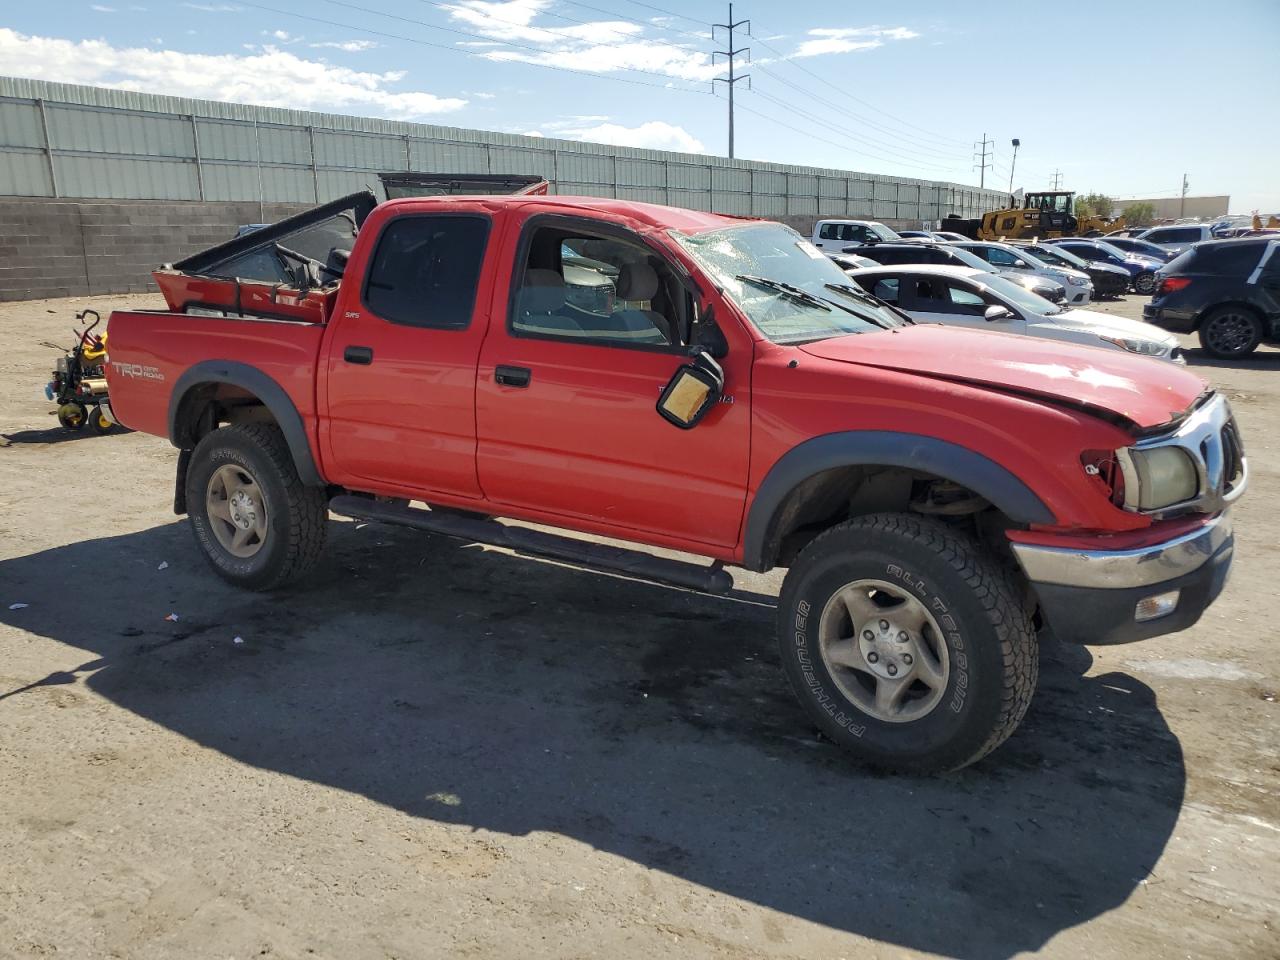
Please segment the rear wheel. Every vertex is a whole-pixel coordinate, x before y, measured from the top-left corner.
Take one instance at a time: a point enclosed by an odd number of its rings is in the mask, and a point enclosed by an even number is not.
[[[1149,271],[1139,274],[1134,281],[1134,288],[1135,292],[1141,295],[1149,295],[1153,293],[1156,285],[1155,273]]]
[[[89,411],[88,418],[89,425],[93,432],[99,435],[103,435],[109,432],[114,425],[103,413],[100,407],[96,406]]]
[[[223,578],[239,586],[257,590],[271,589],[303,575],[315,563],[323,549],[327,520],[327,498],[323,488],[307,487],[301,483],[281,430],[272,424],[244,424],[215,430],[203,438],[193,451],[186,479],[186,496],[193,533],[211,566]]]
[[[1201,323],[1199,330],[1199,341],[1206,352],[1219,359],[1239,359],[1253,352],[1261,342],[1263,331],[1262,323],[1259,317],[1247,308],[1234,305],[1227,305],[1210,312]]]
[[[1029,705],[1037,678],[1038,660],[1035,634],[1014,578],[967,537],[935,521],[907,514],[878,514],[847,521],[820,535],[801,553],[785,579],[779,605],[779,637],[784,666],[803,707],[822,732],[860,760],[878,767],[913,773],[941,772],[965,766],[988,754],[1013,732]]]

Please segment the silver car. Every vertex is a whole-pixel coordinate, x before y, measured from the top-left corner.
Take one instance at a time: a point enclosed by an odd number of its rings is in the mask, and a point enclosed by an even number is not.
[[[1086,272],[1048,263],[1036,257],[1027,250],[997,242],[965,241],[954,245],[966,249],[1010,278],[1021,276],[1038,276],[1057,282],[1065,288],[1065,302],[1072,307],[1081,307],[1089,304],[1093,297],[1092,280]]]

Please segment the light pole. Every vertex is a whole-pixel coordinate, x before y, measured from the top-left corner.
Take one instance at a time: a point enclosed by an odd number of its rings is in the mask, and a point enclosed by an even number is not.
[[[1014,170],[1016,166],[1016,161],[1017,151],[1020,145],[1020,141],[1017,137],[1012,140],[1013,155],[1011,163],[1009,191],[1012,196],[1013,190],[1014,174]]]

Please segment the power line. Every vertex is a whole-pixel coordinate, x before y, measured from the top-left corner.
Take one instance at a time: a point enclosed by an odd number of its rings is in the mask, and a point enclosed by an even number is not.
[[[385,38],[397,40],[483,60],[489,63],[495,62],[483,55],[459,49],[455,46],[389,32],[281,9],[249,0],[235,0],[239,5],[281,15],[302,21],[316,23]],[[671,76],[652,71],[634,70],[662,77],[669,82],[661,84],[625,77],[555,65],[521,60],[522,65],[565,73],[678,92],[706,95],[708,90],[673,85]],[[424,27],[433,28],[430,24],[409,20]],[[545,53],[536,48],[523,48]]]
[[[638,20],[613,11],[576,0],[565,0],[572,5],[605,14],[616,19],[643,26],[691,37],[704,42],[707,38],[706,32],[698,33],[671,26]],[[703,21],[691,20],[703,26],[711,26]]]
[[[809,75],[824,85],[830,87],[849,99],[889,118],[900,125],[917,130],[934,140],[962,144],[967,142],[957,138],[940,135],[903,119],[868,102],[854,96],[784,53],[765,41],[757,40],[759,44],[777,54],[780,60]]]
[[[726,29],[728,34],[727,51],[713,51],[712,58],[718,55],[727,57],[729,78],[713,78],[713,82],[725,82],[728,90],[728,158],[734,159],[734,97],[736,84],[746,79],[750,88],[750,75],[735,75],[735,58],[740,54],[746,53],[749,59],[750,48],[734,48],[734,30],[745,25],[750,36],[750,20],[733,21],[733,5],[730,1],[728,20],[727,24],[712,24],[713,37],[715,29]]]
[[[661,7],[637,0],[627,0],[637,6],[643,7],[673,17],[691,22],[708,25],[704,22],[673,11],[667,10]]]

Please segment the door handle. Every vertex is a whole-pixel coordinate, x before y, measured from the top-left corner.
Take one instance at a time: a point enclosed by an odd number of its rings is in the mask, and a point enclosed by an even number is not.
[[[347,346],[344,350],[344,361],[352,364],[367,365],[371,364],[373,357],[373,352],[372,348],[361,346]]]
[[[498,365],[495,369],[494,379],[496,383],[503,385],[522,388],[528,386],[531,380],[531,369],[507,365]]]

